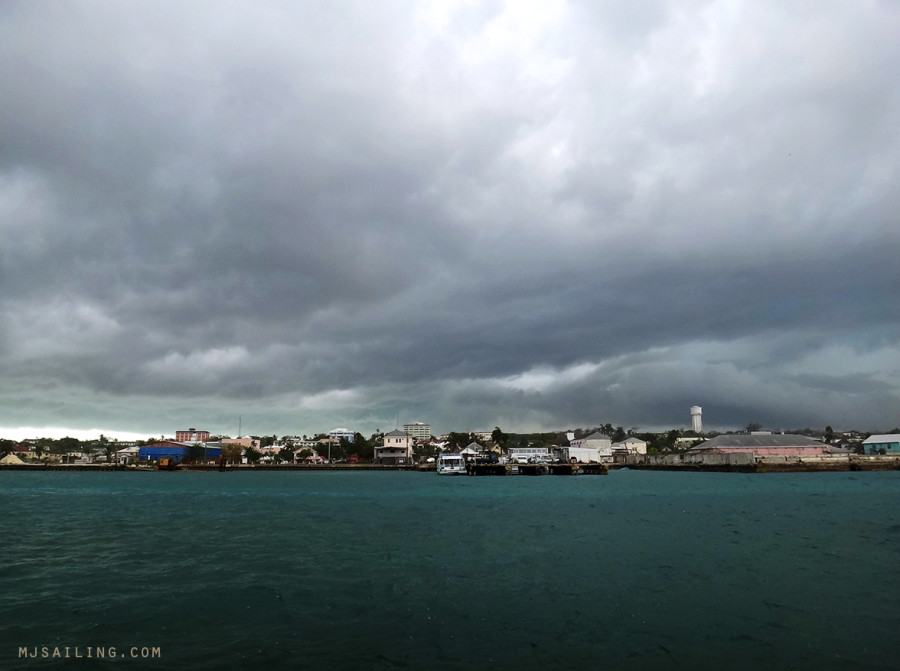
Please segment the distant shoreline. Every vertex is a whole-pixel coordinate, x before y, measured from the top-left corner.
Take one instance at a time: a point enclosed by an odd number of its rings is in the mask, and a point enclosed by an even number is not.
[[[656,464],[650,463],[608,464],[610,470],[621,469],[684,472],[786,473],[793,472],[839,472],[900,470],[900,456],[879,456],[855,455],[849,458],[822,459],[790,461],[771,461],[763,459],[751,464]],[[298,465],[291,464],[271,465],[256,465],[240,464],[226,467],[225,472],[273,472],[294,471],[323,472],[328,471],[351,472],[405,471],[410,472],[435,473],[434,464],[402,466],[392,465],[352,464]],[[108,464],[25,464],[21,465],[0,465],[1,471],[46,472],[99,472],[168,473],[152,467]],[[219,472],[218,465],[185,465],[175,472]]]

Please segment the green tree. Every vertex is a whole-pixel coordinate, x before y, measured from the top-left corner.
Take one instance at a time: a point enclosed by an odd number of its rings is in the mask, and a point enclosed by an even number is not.
[[[617,443],[624,441],[628,436],[623,427],[619,425],[615,430],[611,436],[612,442]]]
[[[63,454],[71,452],[83,452],[81,443],[78,439],[67,436],[65,437],[53,442],[53,452],[59,454]]]
[[[452,452],[457,452],[465,448],[471,441],[469,433],[455,432],[450,432],[448,435],[448,449]]]
[[[253,464],[258,464],[262,455],[259,451],[255,449],[251,446],[246,449],[244,456],[246,456],[248,463]]]
[[[101,434],[96,444],[96,448],[102,453],[106,460],[106,463],[111,463],[117,451],[118,447],[117,443],[109,440],[105,435]]]
[[[353,449],[353,453],[357,454],[360,460],[371,461],[374,456],[374,444],[370,441],[365,439],[363,435],[358,432],[354,434]]]
[[[333,449],[332,458],[334,461],[341,460],[346,460],[349,455],[354,452],[354,443],[350,441],[345,437],[341,437],[335,449]]]
[[[508,438],[507,434],[503,433],[499,426],[496,426],[491,435],[491,441],[505,451],[507,446]]]
[[[438,449],[433,445],[429,443],[427,443],[420,445],[416,445],[413,449],[413,458],[417,461],[422,461],[437,455]]]
[[[665,441],[666,449],[670,450],[675,450],[678,444],[678,439],[681,433],[676,429],[672,429],[666,433]]]
[[[241,460],[243,449],[240,444],[226,444],[221,447],[221,456],[225,458],[228,463],[239,463]]]
[[[41,451],[47,453],[53,453],[55,450],[55,443],[57,442],[49,438],[40,438],[35,441],[35,447],[40,447]]]
[[[679,436],[679,431],[674,429],[667,432],[659,434],[651,434],[643,439],[648,440],[648,453],[654,454],[673,451],[677,444],[677,439]],[[657,452],[650,452],[650,448],[655,449]]]
[[[8,439],[0,439],[0,458],[1,458],[11,453],[16,445],[15,441]]]
[[[187,456],[186,454],[186,459],[191,462],[195,462],[205,457],[206,452],[205,448],[202,443],[196,442],[189,446]]]
[[[284,447],[277,452],[275,456],[277,462],[293,462],[294,458],[294,450],[293,446],[289,447]]]

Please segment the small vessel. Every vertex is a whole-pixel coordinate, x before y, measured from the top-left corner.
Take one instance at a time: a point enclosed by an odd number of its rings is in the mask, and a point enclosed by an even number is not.
[[[442,454],[438,456],[436,470],[439,475],[455,475],[466,474],[466,465],[463,456],[457,453],[452,454]]]
[[[179,462],[172,458],[161,458],[157,465],[157,470],[164,470],[169,471],[180,470],[181,466],[180,462]]]

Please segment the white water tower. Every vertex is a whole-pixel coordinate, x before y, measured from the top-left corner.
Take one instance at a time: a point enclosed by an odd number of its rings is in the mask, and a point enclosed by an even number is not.
[[[692,425],[692,429],[695,433],[700,434],[702,433],[702,408],[699,406],[692,406],[690,410]]]

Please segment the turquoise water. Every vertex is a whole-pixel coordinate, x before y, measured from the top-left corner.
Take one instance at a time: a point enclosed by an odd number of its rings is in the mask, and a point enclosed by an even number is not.
[[[897,669],[900,653],[900,473],[707,474],[619,471],[606,477],[472,478],[401,472],[142,473],[0,473],[0,669],[86,668],[449,669],[788,669]],[[19,659],[19,647],[35,648],[69,649],[69,659]],[[107,649],[106,659],[87,659],[88,647]],[[141,649],[156,647],[160,658],[140,659]]]

